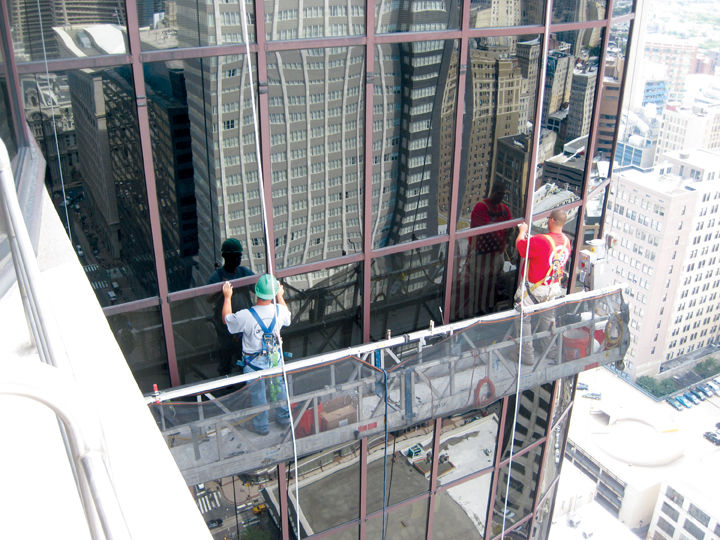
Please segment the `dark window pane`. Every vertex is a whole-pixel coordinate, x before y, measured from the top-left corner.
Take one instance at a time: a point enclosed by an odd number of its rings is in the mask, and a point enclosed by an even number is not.
[[[271,141],[272,202],[275,242],[275,261],[278,269],[329,259],[362,251],[363,211],[365,84],[363,73],[365,66],[364,47],[337,47],[268,53],[268,74]]]
[[[455,255],[451,321],[458,320],[484,314],[511,309],[517,281],[516,251],[510,236],[516,231],[512,228],[479,235],[457,241]]]
[[[546,384],[523,392],[521,396],[518,410],[517,425],[514,436],[514,444],[513,453],[515,454],[545,435],[548,429],[550,403],[552,396],[553,384]],[[515,403],[516,395],[511,395],[506,412],[505,431],[503,442],[503,459],[510,458],[511,445],[513,437],[512,431],[515,412]],[[530,369],[524,366],[525,371]]]
[[[33,0],[10,0],[8,7],[10,14],[10,24],[17,63],[47,59],[70,58],[128,53],[125,4],[116,2],[77,2],[63,3],[55,8],[48,5],[43,6],[40,17],[38,13],[38,4]]]
[[[668,504],[663,502],[661,509],[662,512],[674,521],[678,523],[679,515],[680,515],[679,511]]]
[[[540,36],[525,36],[522,41],[514,36],[494,38],[471,38],[466,84],[459,201],[458,229],[481,226],[493,222],[519,217],[524,214],[528,187],[541,48]]]
[[[459,28],[461,17],[461,2],[450,0],[413,0],[408,2],[397,0],[379,2],[375,4],[376,33],[381,34],[400,32],[436,31]]]
[[[495,499],[495,505],[493,509],[492,527],[493,537],[501,533],[504,519],[506,529],[521,520],[531,512],[538,486],[538,481],[540,470],[542,450],[544,445],[540,445],[529,452],[513,458],[511,471],[507,464],[500,470]],[[506,491],[508,494],[506,510]]]
[[[283,0],[282,2],[265,0],[265,14],[266,36],[267,41],[306,39],[328,37],[361,36],[365,34],[365,13],[366,5],[364,0],[334,0],[325,3],[319,2],[298,2],[298,0]]]
[[[470,28],[505,27],[524,25],[530,25],[543,24],[545,9],[545,1],[541,0],[521,0],[519,1],[502,5],[494,2],[472,2],[470,14]]]
[[[164,332],[162,326],[159,306],[108,316],[108,322],[142,393],[152,393],[154,383],[162,390],[171,387],[170,382]]]
[[[53,73],[49,77],[42,75],[28,75],[21,79],[26,101],[26,112],[30,129],[47,160],[46,183],[52,191],[53,201],[63,222],[69,230],[69,236],[101,305],[105,306],[155,296],[158,291],[147,195],[131,71],[127,66],[114,68],[92,69]]]
[[[262,219],[255,138],[256,124],[253,114],[247,55],[229,55],[202,59],[145,64],[146,88],[153,154],[168,285],[171,292],[265,272],[265,240]],[[242,253],[240,260],[224,258],[221,253],[222,243],[230,237],[240,241]],[[256,56],[252,55],[252,79],[256,81]]]
[[[657,524],[658,528],[672,537],[675,532],[675,528],[667,521],[661,516],[659,516]]]
[[[559,379],[556,383],[558,386],[553,417],[552,426],[555,426],[559,417],[563,414],[573,400],[573,393],[575,378],[575,376],[569,376]]]
[[[319,533],[359,518],[360,504],[360,456],[359,443],[352,443],[335,455],[335,461],[331,464],[327,464],[327,451],[303,458],[301,472],[307,473],[314,469],[322,469],[323,475],[311,475],[302,479],[299,491],[299,498],[302,515],[314,534]],[[288,489],[289,504],[293,509],[292,514],[295,514],[295,480],[291,480]],[[343,533],[338,533],[337,538],[348,539],[357,537],[357,528],[352,528]]]
[[[443,492],[437,494],[435,498],[435,511],[433,527],[433,539],[446,540],[466,539],[471,540],[478,540],[484,538],[487,519],[489,500],[492,484],[492,474],[486,474]]]
[[[593,21],[605,18],[605,2],[600,0],[556,0],[553,4],[552,23],[577,22]],[[592,33],[594,29],[582,31]]]
[[[550,485],[559,477],[564,455],[563,450],[567,433],[568,420],[566,416],[556,427],[551,430],[548,440],[548,450],[544,458],[545,461],[543,479],[540,488],[540,496],[544,497]]]
[[[691,503],[688,510],[689,514],[706,527],[710,526],[709,525],[710,516],[693,504]]]
[[[15,156],[17,151],[14,128],[11,114],[7,84],[4,74],[0,75],[0,137],[7,148],[11,161]]]
[[[698,540],[703,540],[705,536],[705,532],[689,518],[686,518],[684,523],[683,528],[691,534],[695,538]]]
[[[252,43],[256,41],[255,34],[255,15],[253,2],[244,2],[244,9],[240,0],[212,0],[203,2],[166,2],[163,18],[146,30],[140,32],[142,50],[166,49],[180,47],[192,47],[212,45],[239,44],[245,43],[242,24],[243,10],[247,20],[248,41]],[[151,14],[142,15],[143,10],[151,11],[140,1],[138,6],[140,25],[151,24],[142,22]],[[152,14],[153,21],[158,18],[156,14]]]
[[[377,340],[385,338],[388,329],[395,335],[426,328],[432,319],[436,325],[442,322],[441,310],[444,288],[446,243],[407,251],[374,259],[371,272],[371,340]]]
[[[390,45],[377,45],[375,61],[372,169],[372,237],[373,249],[433,236],[447,232],[447,218],[450,205],[450,194],[453,163],[458,65],[458,40],[439,40]]]

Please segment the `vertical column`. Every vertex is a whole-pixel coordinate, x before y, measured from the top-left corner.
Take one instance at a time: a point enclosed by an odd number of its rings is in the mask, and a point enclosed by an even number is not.
[[[363,245],[364,256],[362,278],[362,294],[361,298],[362,306],[362,330],[363,342],[370,342],[371,281],[372,222],[372,173],[373,115],[375,56],[375,6],[374,2],[368,2],[366,8],[366,33],[367,37],[366,52],[366,71],[364,137],[364,191],[363,228],[364,232]]]
[[[280,462],[277,467],[278,488],[280,509],[280,520],[282,540],[289,540],[290,538],[289,530],[288,511],[287,486],[286,475],[286,467],[285,462]]]
[[[170,306],[168,302],[168,288],[158,204],[156,182],[154,170],[143,66],[140,57],[141,53],[136,0],[126,0],[128,30],[138,121],[143,164],[148,200],[149,213],[158,286],[162,323],[167,351],[171,385],[176,386],[180,384]]]
[[[488,510],[486,520],[486,528],[484,538],[489,539],[493,537],[492,532],[492,518],[498,484],[499,474],[501,469],[500,464],[502,456],[502,448],[504,441],[504,431],[509,402],[509,398],[505,397],[503,400],[500,423],[498,430],[497,444],[496,449],[493,477],[489,499]]]
[[[465,107],[465,95],[469,39],[470,1],[464,1],[462,7],[461,38],[459,50],[458,64],[459,68],[457,90],[455,137],[455,144],[451,177],[451,198],[448,216],[448,228],[449,240],[445,281],[445,287],[443,307],[444,312],[443,323],[446,324],[450,322],[454,265],[454,254],[456,247],[455,235],[457,226],[459,183],[461,168],[463,122]]]
[[[435,421],[434,431],[433,448],[430,490],[430,497],[428,511],[427,527],[426,536],[427,540],[432,540],[432,535],[434,519],[434,512],[435,498],[437,486],[440,446],[440,442],[442,431],[442,418],[436,418]]]
[[[23,96],[17,72],[17,65],[14,53],[14,48],[12,42],[9,12],[9,8],[7,0],[0,0],[0,46],[2,49],[8,92],[10,114],[12,118],[17,147],[29,145],[30,135],[25,121]]]
[[[366,530],[367,504],[367,474],[368,452],[368,437],[361,438],[360,455],[360,508],[359,519],[360,523],[359,534],[359,540],[365,540]]]

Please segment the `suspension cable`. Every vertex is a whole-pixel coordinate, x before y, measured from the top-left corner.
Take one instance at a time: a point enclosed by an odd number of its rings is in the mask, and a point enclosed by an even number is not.
[[[255,143],[257,156],[258,178],[264,230],[266,251],[266,272],[275,280],[273,268],[273,262],[267,216],[262,167],[262,159],[260,147],[260,141],[259,124],[257,114],[250,48],[247,25],[247,14],[244,0],[241,0],[243,41],[245,45],[250,87],[251,103],[254,127]],[[295,484],[296,524],[298,539],[301,539],[299,489],[298,460],[294,418],[290,401],[290,391],[284,359],[284,355],[277,318],[278,314],[276,294],[272,298],[274,324],[278,334],[280,365],[282,370],[283,382],[285,386],[287,405],[289,416],[293,449]],[[242,98],[242,87],[240,91]]]

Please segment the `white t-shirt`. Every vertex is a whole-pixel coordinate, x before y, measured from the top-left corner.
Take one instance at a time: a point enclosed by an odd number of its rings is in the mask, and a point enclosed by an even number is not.
[[[262,351],[262,342],[263,330],[248,309],[245,309],[226,316],[225,320],[228,330],[232,334],[242,333],[243,354],[251,354]],[[280,338],[280,328],[284,326],[289,326],[291,322],[291,313],[285,305],[277,304],[278,314],[273,333]],[[270,328],[272,321],[275,316],[275,307],[272,303],[268,305],[255,305],[254,309],[263,322],[266,328]]]

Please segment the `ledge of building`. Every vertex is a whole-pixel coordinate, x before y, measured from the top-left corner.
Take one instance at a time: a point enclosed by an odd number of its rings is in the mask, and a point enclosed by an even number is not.
[[[95,410],[99,416],[106,442],[110,472],[121,508],[133,538],[211,538],[203,519],[144,401],[48,196],[43,189],[38,257],[47,300],[60,331],[75,378],[86,393],[87,406]],[[0,396],[0,424],[5,435],[0,451],[2,493],[0,500],[5,516],[0,522],[0,538],[44,537],[64,537],[80,539],[90,536],[54,414],[44,406],[23,398]],[[31,342],[16,283],[0,300],[0,352],[3,358],[21,357],[28,362],[39,362],[39,357]]]

